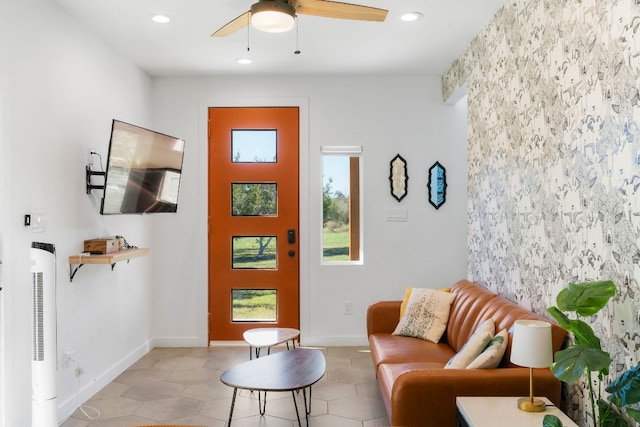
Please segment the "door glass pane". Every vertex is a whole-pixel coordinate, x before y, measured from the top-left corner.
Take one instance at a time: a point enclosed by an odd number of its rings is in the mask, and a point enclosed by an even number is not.
[[[277,290],[273,289],[264,289],[260,290],[252,289],[232,289],[232,322],[273,322],[277,321]]]
[[[273,183],[232,183],[232,216],[273,216],[277,215],[277,184]]]
[[[232,269],[277,269],[276,252],[277,254],[277,236],[250,236],[236,237],[235,235],[232,239],[232,250],[233,254],[232,261]]]
[[[273,163],[277,162],[277,130],[250,130],[244,129],[242,130],[232,130],[232,136],[231,140],[232,148],[232,163]]]
[[[323,219],[322,262],[329,262],[360,261],[360,173],[360,157],[351,155],[323,155]]]

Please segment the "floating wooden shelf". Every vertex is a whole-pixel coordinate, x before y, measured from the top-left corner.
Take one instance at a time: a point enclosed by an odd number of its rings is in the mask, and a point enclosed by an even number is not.
[[[147,255],[151,249],[147,248],[136,248],[134,249],[127,249],[105,254],[89,254],[91,255],[80,254],[69,256],[70,272],[70,281],[72,281],[79,268],[86,264],[111,264],[112,271],[117,262],[125,261],[129,262],[130,259]],[[78,265],[74,270],[72,265]]]

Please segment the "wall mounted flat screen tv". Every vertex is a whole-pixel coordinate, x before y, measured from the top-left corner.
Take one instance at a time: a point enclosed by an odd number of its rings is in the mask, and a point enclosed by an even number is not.
[[[182,171],[184,147],[184,140],[113,119],[104,185],[104,196],[101,203],[100,213],[104,215],[121,214],[176,213],[178,205],[178,196]]]

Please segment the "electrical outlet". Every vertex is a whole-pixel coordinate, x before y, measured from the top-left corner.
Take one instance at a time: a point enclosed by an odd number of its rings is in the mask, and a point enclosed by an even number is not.
[[[76,360],[72,357],[76,353],[74,349],[70,347],[66,347],[63,354],[63,358],[62,367],[68,367],[69,363]]]
[[[31,232],[36,233],[42,233],[46,231],[46,217],[44,213],[40,212],[32,212],[30,215],[30,222]]]
[[[353,313],[353,307],[352,302],[348,301],[345,301],[344,304],[344,315],[352,315]]]

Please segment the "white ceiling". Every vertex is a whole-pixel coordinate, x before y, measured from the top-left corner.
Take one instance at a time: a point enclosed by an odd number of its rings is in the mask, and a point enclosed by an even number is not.
[[[239,31],[227,37],[209,37],[214,31],[249,9],[254,0],[53,0],[73,15],[89,29],[153,76],[207,76],[219,74],[371,74],[378,75],[401,74],[443,74],[502,5],[505,0],[350,0],[346,2],[387,9],[389,13],[385,22],[366,22],[298,15],[298,28],[283,34],[268,34],[253,29]],[[406,23],[399,19],[402,13],[419,11],[425,16],[418,21]],[[173,20],[167,24],[156,24],[149,18],[156,13],[166,14]],[[255,61],[249,65],[237,64],[237,58],[250,57]],[[301,54],[293,54],[298,48]]]

